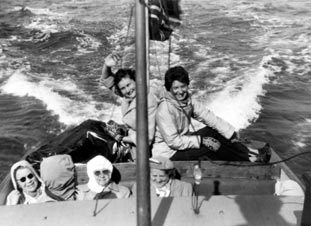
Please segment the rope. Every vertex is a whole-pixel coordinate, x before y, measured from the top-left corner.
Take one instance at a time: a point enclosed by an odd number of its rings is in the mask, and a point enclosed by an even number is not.
[[[136,6],[133,4],[130,9],[130,13],[129,20],[127,28],[127,32],[124,43],[126,44],[128,40],[130,27],[132,22],[134,7]],[[120,63],[122,68],[124,67],[123,62],[123,56],[121,57],[121,61]]]
[[[133,15],[135,4],[131,4],[133,5],[130,8],[130,12],[129,21],[127,27],[127,31],[124,43],[126,44],[128,41],[129,33],[132,21]],[[113,104],[112,109],[110,114],[109,119],[113,119],[114,112],[116,108],[116,106],[117,105]],[[123,62],[123,54],[121,57],[120,64],[121,68],[123,68],[124,67]]]
[[[156,58],[156,62],[158,71],[159,77],[161,76],[160,63],[159,65],[158,56],[157,47],[155,44],[155,53],[156,57],[154,58]]]
[[[143,0],[139,0],[139,2],[147,8],[149,9],[149,5]]]
[[[170,60],[171,46],[171,37],[169,37],[169,41],[168,52],[168,70],[170,67]]]
[[[309,151],[305,151],[307,152],[302,152],[291,156],[287,158],[277,161],[266,163],[257,163],[253,164],[255,163],[243,164],[243,165],[231,163],[220,163],[213,161],[209,161],[212,163],[216,165],[226,165],[233,166],[246,167],[259,166],[268,165],[272,165],[280,163],[287,162],[292,159],[302,155],[309,154],[311,154],[311,152]]]
[[[191,198],[192,203],[190,204],[192,204],[192,208],[195,214],[199,214],[200,212],[200,207],[198,199],[199,195],[199,189],[200,185],[199,184],[195,184],[195,182],[192,186],[193,190],[192,199]]]

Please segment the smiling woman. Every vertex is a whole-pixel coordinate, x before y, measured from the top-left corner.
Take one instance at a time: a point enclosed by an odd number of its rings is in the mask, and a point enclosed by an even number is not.
[[[128,198],[130,195],[130,190],[126,187],[118,184],[114,182],[112,178],[113,166],[109,160],[102,156],[98,155],[90,160],[87,164],[87,173],[89,180],[87,184],[79,185],[78,188],[78,192],[77,199],[80,200],[104,199],[117,198]]]
[[[166,91],[159,104],[156,115],[156,126],[155,140],[152,151],[152,155],[159,155],[164,156],[173,160],[197,160],[201,158],[206,158],[214,160],[239,161],[254,161],[266,163],[271,159],[271,150],[268,144],[260,149],[251,149],[247,147],[239,141],[239,134],[231,124],[217,116],[203,104],[192,98],[188,88],[190,82],[188,73],[181,65],[168,69],[165,75],[165,85]],[[193,127],[192,120],[196,120],[204,124],[206,127],[194,132],[190,132],[190,128]]]
[[[128,136],[123,137],[122,141],[132,147],[133,159],[135,159],[136,133],[136,78],[135,71],[131,69],[120,69],[114,74],[111,69],[111,67],[115,66],[120,59],[120,56],[114,54],[110,54],[105,58],[105,62],[103,68],[101,78],[101,83],[106,87],[110,89],[116,94],[122,98],[121,105],[121,109],[123,117],[123,122],[129,129]],[[161,95],[159,90],[155,89],[155,87],[150,87],[150,91],[148,94],[148,126],[149,146],[153,142],[155,130],[155,117],[156,111],[158,104],[158,96]]]
[[[14,188],[14,190],[8,195],[7,200],[7,205],[26,204],[37,203],[41,202],[54,201],[46,195],[43,182],[39,176],[30,164],[27,161],[23,160],[14,164],[11,168],[11,178]]]
[[[119,69],[115,75],[114,78],[114,84],[117,84],[116,89],[116,94],[117,92],[120,96],[130,100],[133,100],[136,96],[136,82],[135,71],[131,69]]]
[[[151,181],[150,192],[151,196],[156,197],[187,197],[192,195],[192,186],[190,183],[176,179],[176,170],[173,162],[167,158],[160,156],[153,156],[150,160],[150,183]],[[136,184],[134,184],[132,190],[134,196],[136,196]]]

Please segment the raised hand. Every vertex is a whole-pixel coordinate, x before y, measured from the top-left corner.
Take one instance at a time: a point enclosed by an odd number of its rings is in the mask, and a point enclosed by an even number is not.
[[[118,62],[121,58],[118,54],[109,54],[105,59],[105,63],[104,63],[107,67],[111,67],[116,66]]]

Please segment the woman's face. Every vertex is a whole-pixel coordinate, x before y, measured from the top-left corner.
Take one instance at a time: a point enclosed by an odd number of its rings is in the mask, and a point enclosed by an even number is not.
[[[110,181],[111,177],[111,172],[109,170],[103,169],[105,170],[95,170],[94,173],[95,179],[98,184],[98,185],[103,186],[103,187],[108,185]]]
[[[157,169],[151,169],[150,172],[151,181],[152,183],[155,187],[160,188],[164,186],[168,183],[170,178],[169,177],[167,173],[163,170]]]
[[[118,86],[123,96],[128,99],[134,99],[136,96],[136,84],[134,80],[133,80],[128,76],[127,76],[122,79],[121,80],[118,84]]]
[[[186,99],[187,99],[188,95],[188,85],[185,83],[183,83],[179,81],[175,80],[172,84],[170,91],[172,95],[174,95],[178,101],[182,101]]]
[[[37,190],[38,186],[38,181],[37,179],[30,169],[26,168],[21,168],[16,171],[16,178],[18,186],[26,193],[29,193],[34,192]]]

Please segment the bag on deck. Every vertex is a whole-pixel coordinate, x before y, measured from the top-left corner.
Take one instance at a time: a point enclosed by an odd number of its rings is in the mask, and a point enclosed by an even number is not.
[[[120,136],[126,135],[126,129],[122,126],[114,122],[114,127],[108,125],[104,122],[93,120],[87,120],[79,125],[60,134],[38,149],[26,156],[26,160],[30,162],[36,170],[39,170],[42,159],[49,156],[60,154],[67,154],[71,156],[74,163],[85,163],[96,155],[102,155],[112,162],[124,162],[130,159],[129,153],[125,152],[119,150],[120,144],[117,142],[120,140]],[[117,129],[118,126],[123,129]]]

